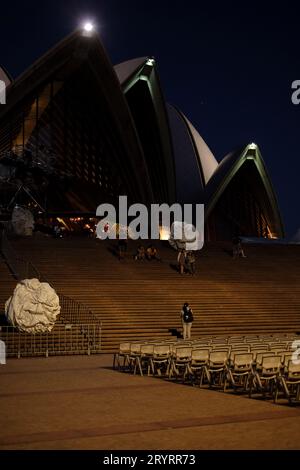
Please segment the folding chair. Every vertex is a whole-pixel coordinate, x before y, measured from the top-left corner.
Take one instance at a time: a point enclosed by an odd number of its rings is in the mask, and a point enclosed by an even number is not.
[[[137,355],[136,360],[138,363],[139,370],[141,374],[142,375],[143,375],[143,371],[146,367],[147,371],[147,375],[149,376],[150,375],[151,363],[151,359],[153,356],[154,348],[154,344],[148,343],[150,344],[145,344],[141,346],[140,353],[141,354]]]
[[[240,354],[245,354],[250,352],[250,350],[249,346],[245,345],[244,345],[241,347],[237,348],[233,347],[230,352],[228,358],[228,365],[230,368],[233,364],[235,355]]]
[[[182,377],[182,378],[184,382],[187,371],[187,367],[191,360],[192,354],[192,347],[190,346],[186,346],[184,347],[180,347],[176,348],[175,353],[171,359],[169,370],[169,378],[172,378],[173,374],[177,377],[176,378]]]
[[[120,343],[118,352],[114,354],[113,363],[113,368],[114,370],[117,363],[117,365],[118,370],[121,370],[122,367],[123,371],[129,363],[129,359],[131,343],[129,342],[123,342],[125,343]],[[120,361],[123,357],[123,364],[121,367]]]
[[[285,394],[290,403],[296,402],[300,402],[300,364],[296,364],[290,359],[286,373],[281,376],[280,380]]]
[[[202,349],[198,348],[200,349],[193,349],[191,355],[191,359],[190,363],[187,364],[187,370],[190,375],[190,376],[192,383],[199,378],[199,386],[201,387],[203,379],[204,368],[208,363],[210,351],[210,349]]]
[[[270,357],[275,356],[275,352],[271,351],[258,351],[254,350],[253,352],[256,357],[255,363],[257,368],[258,367],[261,366],[264,358],[266,357]],[[252,350],[251,351],[252,353]]]
[[[264,398],[268,392],[270,393],[276,403],[278,391],[278,382],[280,374],[281,368],[281,357],[275,356],[264,356],[262,359],[261,369],[256,369],[253,375],[253,379],[250,384],[249,396],[250,398],[252,394],[253,386],[255,386],[257,392],[261,392]]]
[[[129,367],[131,371],[135,374],[136,374],[137,367],[139,369],[140,375],[143,375],[141,367],[140,356],[141,352],[141,348],[144,343],[131,343],[130,349],[129,360]]]
[[[156,371],[159,376],[161,376],[163,371],[167,376],[168,373],[170,361],[170,345],[166,344],[155,344],[153,350],[153,355],[150,359],[150,362],[151,370],[154,377],[156,373]]]
[[[210,352],[208,364],[204,367],[204,371],[209,385],[211,387],[215,386],[222,387],[224,386],[224,382],[226,371],[226,366],[228,358],[228,350],[221,351],[214,351]]]
[[[258,348],[260,349],[252,348],[251,346],[251,351],[253,355],[253,358],[256,364],[256,362],[257,356],[262,357],[261,355],[266,354],[271,355],[273,355],[272,353],[270,354],[270,353],[267,348]]]
[[[252,372],[253,357],[253,353],[230,353],[233,355],[232,360],[232,365],[229,366],[225,379],[224,386],[224,391],[226,391],[227,381],[232,385],[234,392],[239,388],[245,391],[247,390],[250,376]]]

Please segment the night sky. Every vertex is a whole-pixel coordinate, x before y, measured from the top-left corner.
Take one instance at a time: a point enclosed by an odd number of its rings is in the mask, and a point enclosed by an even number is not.
[[[269,1],[251,2],[171,0],[87,0],[38,0],[17,1],[1,2],[0,62],[15,78],[36,59],[58,41],[78,27],[84,20],[89,19],[95,22],[105,48],[114,64],[135,57],[150,55],[156,58],[166,99],[180,108],[194,124],[219,161],[230,151],[244,144],[255,142],[259,145],[272,178],[288,235],[293,235],[300,226],[299,206],[300,166],[299,136],[300,106],[293,105],[291,99],[291,85],[294,80],[300,80],[300,5],[292,1],[281,2],[277,5]]]

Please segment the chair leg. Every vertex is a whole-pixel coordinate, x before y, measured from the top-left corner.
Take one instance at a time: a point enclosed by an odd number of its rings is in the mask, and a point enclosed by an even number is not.
[[[300,384],[298,383],[297,385],[296,398],[297,401],[300,401]]]
[[[143,376],[143,374],[141,362],[140,357],[137,357],[136,360],[139,370],[141,376]]]
[[[152,373],[153,377],[155,374],[154,362],[152,358],[150,360],[150,366]]]

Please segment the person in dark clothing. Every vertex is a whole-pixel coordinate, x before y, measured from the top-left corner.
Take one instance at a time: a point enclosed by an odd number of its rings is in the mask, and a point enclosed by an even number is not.
[[[192,324],[194,319],[193,316],[193,312],[191,308],[188,303],[184,303],[184,304],[181,311],[181,318],[183,330],[183,338],[184,340],[192,338],[191,337],[191,332]]]
[[[242,241],[240,237],[234,237],[232,241],[233,245],[233,258],[241,257],[246,258],[244,251],[242,247]]]
[[[119,259],[120,261],[124,259],[127,251],[127,239],[120,239],[119,238],[118,243]]]
[[[151,245],[147,248],[146,252],[146,256],[149,261],[154,260],[161,261],[161,258],[157,249],[152,245]]]
[[[185,261],[186,269],[187,273],[193,275],[195,274],[195,265],[196,259],[193,251],[188,251],[186,257]]]
[[[145,248],[141,245],[140,245],[137,250],[137,252],[135,256],[134,255],[134,259],[137,261],[138,260],[143,260],[141,261],[145,260],[146,253],[145,252]]]

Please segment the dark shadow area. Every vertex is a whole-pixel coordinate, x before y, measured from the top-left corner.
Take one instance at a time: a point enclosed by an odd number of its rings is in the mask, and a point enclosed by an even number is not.
[[[178,265],[174,263],[170,263],[169,265],[171,269],[172,270],[177,271],[175,272],[179,273]]]
[[[10,325],[7,320],[6,315],[5,317],[4,313],[0,313],[0,326],[10,326]]]
[[[223,248],[223,249],[222,251],[230,257],[232,258],[233,257],[233,253],[231,249]]]
[[[175,328],[171,328],[167,331],[173,335],[171,336],[176,336],[177,338],[182,339],[183,337],[182,333]]]

